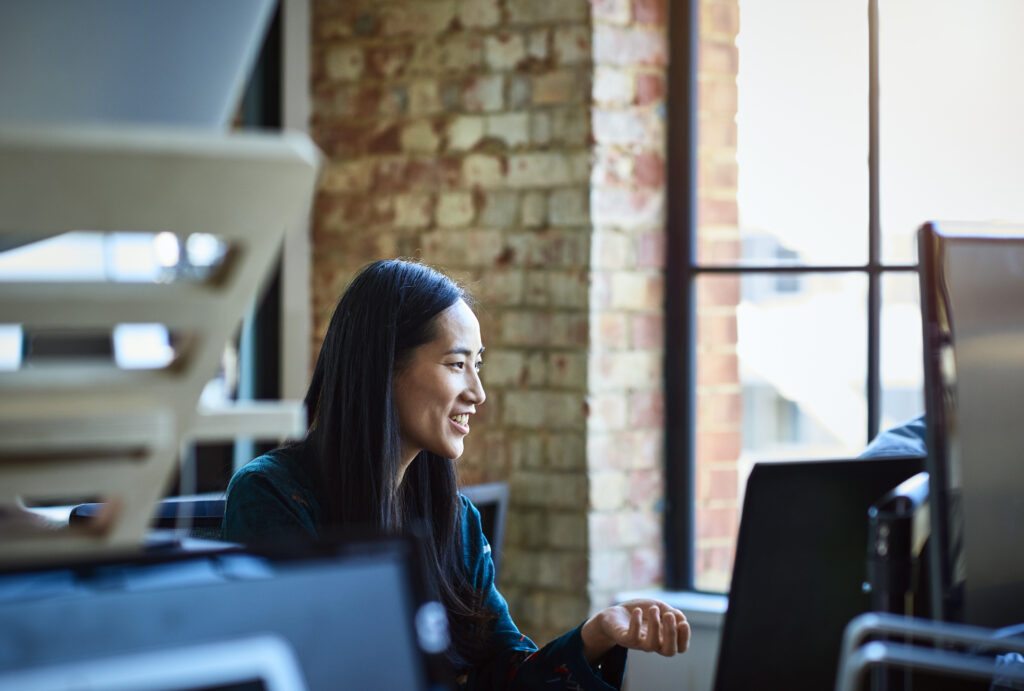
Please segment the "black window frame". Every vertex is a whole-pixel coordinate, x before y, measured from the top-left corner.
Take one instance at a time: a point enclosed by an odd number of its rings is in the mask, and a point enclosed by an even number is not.
[[[867,0],[868,22],[868,72],[869,182],[868,259],[865,264],[791,265],[700,265],[696,256],[698,232],[697,205],[698,105],[697,97],[700,0],[683,0],[671,4],[669,15],[669,56],[667,104],[667,175],[665,310],[665,531],[665,585],[674,590],[695,590],[695,489],[696,281],[702,276],[770,274],[777,276],[823,273],[853,273],[867,276],[867,368],[866,373],[867,425],[865,443],[878,434],[881,411],[880,332],[882,276],[917,271],[918,264],[887,264],[882,261],[879,192],[879,55],[878,0]]]

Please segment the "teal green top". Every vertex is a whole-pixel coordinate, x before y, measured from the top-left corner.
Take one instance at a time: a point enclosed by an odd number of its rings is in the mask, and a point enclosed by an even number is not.
[[[509,613],[507,603],[495,586],[491,549],[482,531],[479,512],[468,499],[460,494],[462,505],[460,516],[466,576],[473,586],[485,594],[484,605],[494,616],[487,646],[487,663],[460,671],[459,688],[467,691],[509,689],[567,689],[588,691],[621,688],[627,651],[617,646],[607,653],[594,668],[584,658],[580,626],[552,641],[540,649],[516,627]],[[293,449],[279,449],[251,461],[234,475],[229,486],[222,530],[224,540],[246,543],[292,537],[317,539],[323,522],[323,511],[310,477]]]

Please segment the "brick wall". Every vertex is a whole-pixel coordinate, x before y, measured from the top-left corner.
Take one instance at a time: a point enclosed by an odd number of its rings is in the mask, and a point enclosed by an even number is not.
[[[318,348],[330,311],[353,272],[370,260],[410,255],[444,268],[475,292],[486,351],[484,381],[489,393],[459,466],[464,483],[506,479],[513,489],[501,583],[517,623],[540,643],[575,625],[619,590],[657,584],[661,579],[663,286],[664,158],[667,0],[313,0],[311,133],[329,158],[314,208],[313,349]]]
[[[711,276],[700,279],[697,288],[697,377],[695,525],[696,543],[694,578],[699,589],[723,591],[729,587],[739,515],[737,462],[741,453],[743,405],[737,354],[737,307],[740,295],[740,279],[735,276]],[[735,40],[739,30],[739,0],[702,0],[700,8],[700,34],[698,52],[698,259],[709,264],[736,264],[741,255],[737,202],[736,124],[738,55]]]

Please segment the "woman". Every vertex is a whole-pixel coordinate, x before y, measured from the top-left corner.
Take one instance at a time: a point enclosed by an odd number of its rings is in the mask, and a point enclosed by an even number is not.
[[[305,401],[311,422],[304,440],[259,457],[238,471],[229,486],[224,524],[224,539],[247,542],[299,536],[316,540],[342,526],[368,526],[393,533],[419,520],[431,526],[427,538],[428,567],[448,611],[454,648],[451,656],[460,672],[460,683],[466,689],[547,688],[554,678],[559,688],[608,689],[620,686],[628,647],[671,655],[686,650],[691,632],[682,612],[654,600],[638,600],[608,608],[540,650],[514,626],[502,595],[496,590],[489,546],[481,531],[479,512],[457,489],[454,460],[462,454],[471,419],[486,397],[479,375],[484,348],[468,294],[445,275],[418,263],[396,260],[373,263],[358,275],[339,301],[329,326]]]

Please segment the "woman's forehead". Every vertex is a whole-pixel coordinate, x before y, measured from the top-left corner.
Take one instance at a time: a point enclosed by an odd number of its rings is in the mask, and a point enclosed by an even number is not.
[[[447,345],[460,345],[475,351],[482,347],[479,323],[475,315],[465,301],[461,299],[437,315],[436,322],[437,329],[435,341],[445,341]]]

